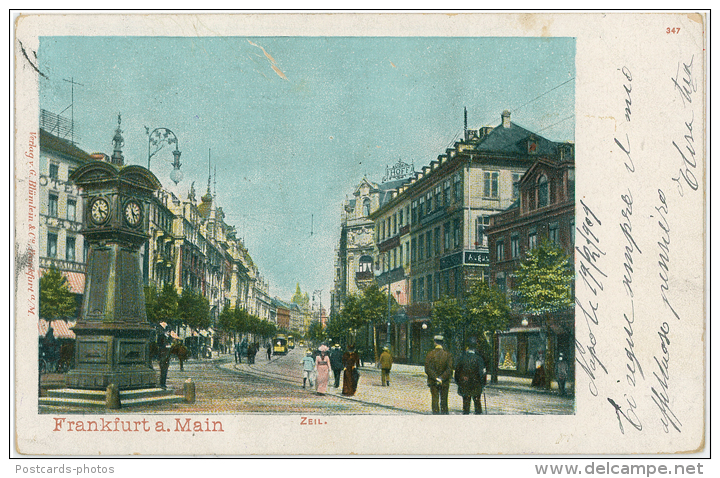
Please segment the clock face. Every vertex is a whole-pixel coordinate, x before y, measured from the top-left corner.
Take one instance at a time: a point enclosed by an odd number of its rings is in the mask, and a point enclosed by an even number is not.
[[[110,209],[109,204],[107,200],[103,198],[97,198],[92,202],[90,210],[90,214],[92,222],[98,225],[102,224],[106,222],[109,216]]]
[[[126,202],[124,210],[124,216],[126,221],[130,226],[135,227],[141,223],[142,219],[142,209],[139,203],[133,200]]]

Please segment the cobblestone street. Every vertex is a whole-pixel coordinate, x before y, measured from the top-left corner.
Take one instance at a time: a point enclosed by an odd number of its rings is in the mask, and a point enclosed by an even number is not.
[[[180,372],[178,361],[171,362],[168,378],[168,388],[182,395],[185,380],[190,379],[196,384],[196,401],[192,404],[181,403],[170,406],[149,406],[126,408],[116,411],[120,413],[154,413],[303,414],[327,415],[342,414],[430,414],[430,396],[426,383],[426,377],[421,366],[396,365],[391,373],[391,387],[381,387],[378,370],[368,364],[361,368],[361,376],[357,392],[353,397],[342,396],[341,389],[335,389],[331,378],[327,394],[322,396],[316,394],[314,389],[303,389],[300,364],[303,351],[295,349],[286,356],[274,356],[270,362],[259,353],[255,364],[236,364],[232,356],[224,355],[208,360],[191,360],[185,363],[184,370]],[[486,387],[483,406],[487,414],[574,414],[574,400],[570,397],[561,397],[555,392],[536,391],[515,383],[502,382]],[[450,414],[462,413],[462,401],[453,383],[449,396]]]

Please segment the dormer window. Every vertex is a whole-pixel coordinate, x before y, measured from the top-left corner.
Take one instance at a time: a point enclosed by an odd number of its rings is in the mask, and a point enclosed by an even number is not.
[[[369,198],[364,198],[362,205],[362,215],[365,217],[369,216],[370,212],[370,203],[371,205]]]

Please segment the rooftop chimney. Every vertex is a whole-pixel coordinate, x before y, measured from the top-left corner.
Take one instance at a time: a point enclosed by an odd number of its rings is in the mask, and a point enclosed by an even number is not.
[[[501,115],[502,121],[502,125],[505,129],[510,127],[510,116],[511,114],[509,110],[504,110]]]

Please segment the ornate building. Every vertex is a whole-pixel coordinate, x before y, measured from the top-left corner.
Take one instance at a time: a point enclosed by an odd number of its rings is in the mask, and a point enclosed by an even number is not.
[[[562,144],[554,157],[538,158],[523,177],[519,186],[520,198],[505,211],[492,217],[487,231],[489,238],[491,270],[490,280],[513,298],[514,273],[527,253],[545,240],[557,244],[572,258],[574,251],[574,217],[575,211],[574,144]],[[530,375],[534,372],[536,359],[550,351],[549,357],[556,357],[561,351],[571,366],[574,362],[574,313],[572,309],[555,312],[544,319],[523,314],[518,304],[514,304],[509,330],[496,336],[496,345],[498,365],[501,373],[523,375]]]
[[[559,158],[564,144],[550,141],[511,122],[509,111],[503,111],[499,125],[495,127],[486,126],[475,130],[465,127],[464,138],[456,143],[419,172],[369,216],[374,221],[377,246],[376,260],[382,273],[377,280],[382,287],[390,286],[391,292],[399,303],[406,306],[407,322],[396,320],[389,341],[394,345],[396,357],[420,364],[428,349],[432,347],[430,324],[433,303],[444,296],[461,298],[470,283],[476,280],[489,280],[491,270],[487,229],[491,216],[505,210],[519,198],[520,178],[538,158]]]

